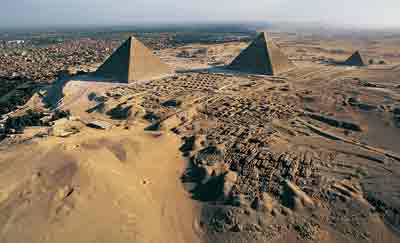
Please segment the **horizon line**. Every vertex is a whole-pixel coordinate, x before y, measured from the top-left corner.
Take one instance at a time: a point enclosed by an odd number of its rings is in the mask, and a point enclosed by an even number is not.
[[[184,23],[177,21],[163,21],[157,20],[155,21],[140,21],[121,23],[112,23],[108,24],[100,23],[87,23],[83,24],[75,23],[70,24],[66,23],[60,24],[38,24],[21,26],[23,25],[0,26],[0,32],[15,31],[42,31],[46,30],[49,31],[75,29],[99,29],[120,28],[124,29],[128,28],[135,29],[135,28],[139,29],[143,28],[154,29],[161,28],[159,29],[178,28],[188,28],[215,26],[221,25],[221,27],[227,26],[234,27],[260,27],[264,25],[262,28],[275,27],[273,28],[286,27],[298,27],[306,29],[320,29],[336,31],[340,30],[345,31],[375,31],[380,32],[384,31],[395,32],[400,32],[400,27],[395,27],[381,26],[383,27],[369,26],[343,25],[319,22],[311,21],[267,21],[263,20],[245,21],[223,20],[215,21],[193,20],[189,20]]]

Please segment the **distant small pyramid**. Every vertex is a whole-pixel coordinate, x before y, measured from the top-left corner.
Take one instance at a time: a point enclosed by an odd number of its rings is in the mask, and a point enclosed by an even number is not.
[[[169,66],[164,63],[157,57],[146,47],[138,40],[134,37],[130,37],[97,69],[96,74],[103,77],[115,79],[116,81],[129,82],[141,80],[145,80],[159,77],[173,72],[172,71]]]
[[[345,65],[354,66],[365,66],[366,64],[366,63],[361,55],[359,51],[357,51],[351,55],[344,63]]]
[[[236,57],[230,65],[229,68],[235,70],[251,73],[261,74],[268,75],[273,75],[281,73],[289,70],[295,67],[295,66],[288,58],[285,54],[281,52],[278,46],[273,43],[273,41],[268,39],[266,33],[262,31],[258,36],[251,44]]]

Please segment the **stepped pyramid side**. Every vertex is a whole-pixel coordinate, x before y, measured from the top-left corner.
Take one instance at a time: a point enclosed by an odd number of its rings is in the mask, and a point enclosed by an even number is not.
[[[267,40],[266,32],[263,32],[243,51],[232,62],[229,67],[236,70],[241,71],[252,73],[261,74],[272,75],[284,72],[294,67],[294,65],[288,58],[285,54],[280,51],[279,47],[272,42]]]
[[[131,64],[129,68],[129,80],[142,80],[154,78],[162,76],[172,72],[171,68],[167,64],[163,63],[161,59],[154,55],[152,51],[146,47],[141,42],[136,40],[132,44],[133,55],[131,55]]]
[[[287,55],[285,55],[275,43],[271,41],[267,41],[267,46],[272,65],[273,74],[277,74],[288,71],[289,70],[295,67],[295,66],[292,61],[290,61]]]
[[[99,76],[116,79],[119,81],[129,82],[134,81],[151,79],[163,76],[172,72],[169,66],[165,64],[157,57],[153,53],[153,52],[146,47],[139,41],[132,37],[126,41],[101,65],[96,72]]]
[[[365,66],[366,64],[366,63],[361,55],[359,51],[357,51],[351,55],[344,63],[345,65],[356,66]]]

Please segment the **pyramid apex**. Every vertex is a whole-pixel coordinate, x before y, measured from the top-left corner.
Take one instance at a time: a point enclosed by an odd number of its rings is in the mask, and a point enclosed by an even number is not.
[[[267,32],[266,31],[262,31],[264,32],[259,33],[265,36],[266,37],[267,36]]]
[[[293,68],[294,65],[283,52],[281,52],[278,46],[273,43],[273,41],[267,38],[267,33],[263,31],[264,32],[259,32],[257,36],[252,43],[235,58],[230,64],[230,68],[250,73],[272,75],[287,71]]]
[[[258,37],[259,38],[265,38],[263,39],[267,40],[267,35],[268,37],[267,32],[263,31],[264,32],[259,32]]]
[[[359,50],[356,50],[344,63],[345,65],[356,66],[365,66],[366,64],[366,63],[363,56],[361,54]]]
[[[172,69],[161,61],[158,57],[153,55],[153,52],[149,49],[134,36],[130,36],[96,71],[97,74],[104,77],[116,79],[120,81],[127,82],[150,79],[172,73]]]

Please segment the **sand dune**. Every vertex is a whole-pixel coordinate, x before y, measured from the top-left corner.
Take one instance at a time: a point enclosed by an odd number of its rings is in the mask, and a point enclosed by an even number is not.
[[[182,187],[179,178],[185,167],[185,162],[175,148],[179,146],[179,139],[166,133],[159,135],[146,134],[139,125],[133,130],[115,129],[103,132],[88,128],[80,132],[78,136],[63,139],[52,137],[29,144],[2,150],[0,157],[1,174],[0,178],[1,198],[1,211],[7,213],[0,215],[1,242],[172,242],[200,242],[194,230],[196,206]],[[15,157],[15,150],[22,151]]]

